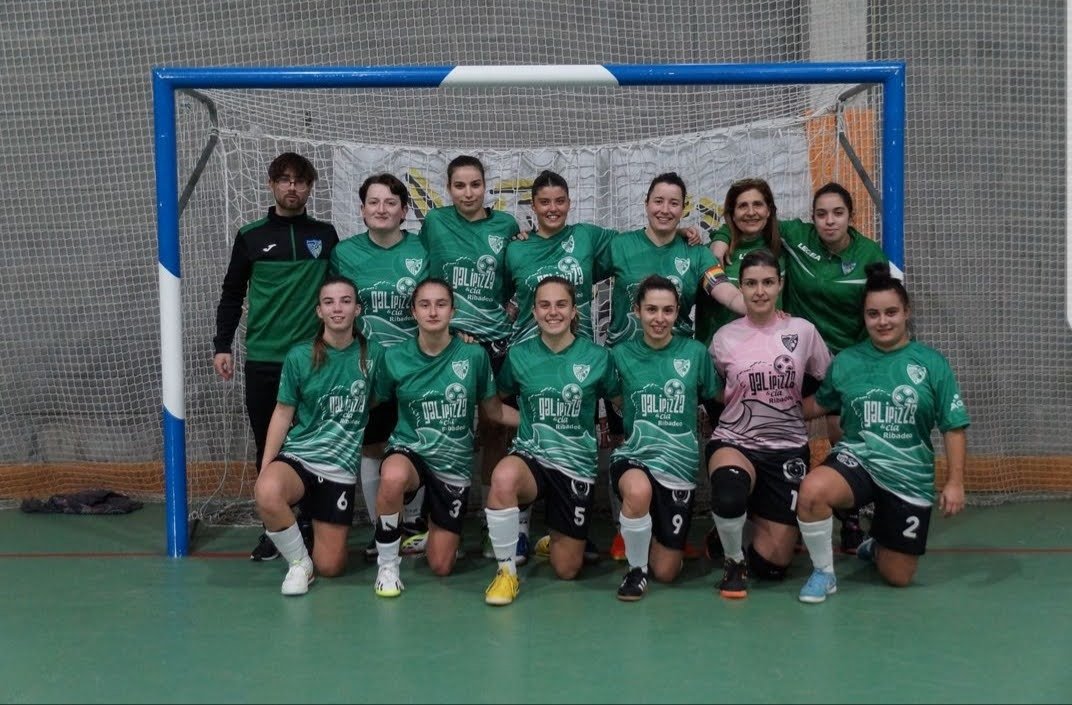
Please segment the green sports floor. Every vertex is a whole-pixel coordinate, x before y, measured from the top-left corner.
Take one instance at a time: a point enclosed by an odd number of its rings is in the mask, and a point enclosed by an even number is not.
[[[0,511],[0,643],[0,698],[3,702],[200,703],[261,702],[534,702],[538,703],[835,702],[1072,702],[1072,502],[1052,501],[969,509],[954,519],[933,518],[930,545],[914,586],[901,590],[885,587],[870,568],[851,556],[838,556],[839,592],[820,605],[802,605],[795,596],[811,565],[799,555],[785,584],[754,584],[746,600],[729,602],[712,589],[721,572],[704,559],[687,562],[682,577],[674,585],[653,584],[641,602],[621,603],[614,593],[625,566],[606,557],[572,582],[556,581],[547,562],[533,559],[522,571],[521,595],[511,607],[489,608],[481,598],[495,568],[479,554],[475,519],[455,575],[436,579],[419,558],[403,561],[404,595],[392,601],[376,597],[371,589],[376,570],[359,557],[370,528],[354,529],[350,571],[342,578],[316,581],[306,597],[281,597],[282,561],[253,564],[247,559],[258,529],[197,526],[187,559],[166,558],[163,507],[155,504],[123,516],[63,516]],[[711,521],[698,516],[692,532],[698,543]],[[604,549],[610,542],[610,526],[600,524],[595,535]]]

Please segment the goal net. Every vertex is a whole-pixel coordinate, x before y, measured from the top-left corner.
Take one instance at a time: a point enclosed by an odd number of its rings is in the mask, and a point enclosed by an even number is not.
[[[227,384],[216,379],[207,364],[221,279],[236,230],[263,215],[271,203],[265,167],[279,153],[292,150],[310,157],[321,174],[307,206],[314,216],[333,222],[343,239],[364,230],[356,191],[366,176],[387,170],[407,183],[413,201],[406,228],[416,231],[429,208],[447,204],[446,163],[459,154],[474,154],[486,164],[488,205],[512,214],[523,228],[531,226],[530,185],[541,169],[555,170],[571,184],[571,222],[588,222],[623,231],[645,225],[644,196],[653,176],[671,170],[681,175],[690,190],[683,225],[694,225],[709,235],[723,223],[723,197],[733,180],[759,175],[771,183],[781,218],[808,217],[813,189],[830,180],[842,182],[855,194],[858,228],[878,240],[882,238],[881,198],[883,89],[881,84],[625,86],[555,85],[554,69],[531,67],[546,74],[546,86],[424,88],[266,89],[207,89],[179,93],[177,105],[182,182],[190,196],[180,220],[181,258],[186,264],[182,281],[184,338],[192,348],[185,359],[188,484],[192,517],[215,521],[253,520],[249,500],[255,476],[253,445],[243,407],[242,330],[236,338],[236,380]],[[605,284],[598,288],[593,315],[599,332],[610,318]],[[196,166],[207,149],[212,152],[203,171]]]

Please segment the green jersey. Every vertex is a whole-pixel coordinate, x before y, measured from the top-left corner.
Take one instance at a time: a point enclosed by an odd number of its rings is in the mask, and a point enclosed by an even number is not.
[[[723,326],[741,316],[707,296],[700,296],[696,303],[696,339],[709,346],[715,333]],[[763,237],[757,237],[750,240],[740,242],[732,253],[727,253],[724,271],[728,281],[739,288],[739,278],[741,262],[748,253],[767,247]],[[724,224],[712,237],[712,242],[720,241],[730,244],[731,234]],[[786,267],[784,249],[779,256],[779,268],[785,282],[786,279]],[[783,298],[780,294],[775,306],[782,308]]]
[[[617,233],[594,225],[581,223],[569,225],[550,237],[543,237],[535,231],[530,232],[527,239],[513,241],[507,251],[507,268],[509,275],[509,293],[515,296],[519,313],[513,329],[512,345],[538,336],[537,324],[532,314],[535,288],[543,278],[554,275],[562,276],[575,285],[579,320],[578,336],[593,339],[592,310],[593,287],[595,283],[609,275],[609,243]]]
[[[715,397],[723,387],[706,348],[696,340],[675,336],[663,349],[652,349],[642,338],[626,341],[610,350],[620,380],[625,440],[611,455],[614,460],[632,460],[642,462],[661,484],[671,489],[694,490],[700,462],[699,442],[697,434],[697,408],[700,401]]]
[[[708,247],[700,245],[691,246],[683,238],[676,236],[666,245],[657,245],[650,240],[644,228],[623,233],[610,239],[609,248],[610,274],[613,278],[611,319],[607,345],[612,346],[621,341],[642,337],[643,333],[633,308],[640,282],[649,275],[661,275],[671,280],[678,290],[680,297],[680,312],[674,327],[674,334],[693,337],[691,311],[697,298],[702,275],[717,262]]]
[[[350,278],[356,285],[362,309],[360,318],[363,334],[385,347],[390,347],[416,336],[417,326],[411,312],[411,296],[417,284],[427,277],[426,252],[418,237],[406,231],[402,231],[402,240],[387,249],[374,242],[367,231],[343,240],[333,251],[330,260],[330,272]]]
[[[863,293],[866,280],[865,267],[871,263],[888,261],[879,244],[850,227],[849,233],[851,241],[848,247],[839,254],[831,254],[824,245],[814,224],[798,220],[779,221],[779,228],[787,254],[787,281],[784,294],[786,311],[806,319],[816,326],[831,351],[835,353],[867,338],[861,314]]]
[[[428,252],[429,276],[441,278],[451,284],[455,295],[455,313],[451,325],[452,329],[470,334],[479,342],[489,342],[504,339],[510,335],[511,325],[505,307],[508,297],[504,293],[505,278],[503,273],[507,244],[520,230],[513,217],[501,211],[486,209],[487,217],[477,221],[468,221],[459,214],[454,206],[434,208],[425,216],[420,233],[421,240]]]
[[[479,404],[497,393],[488,355],[481,345],[465,343],[453,336],[447,348],[432,357],[421,350],[415,337],[390,350],[376,383],[376,399],[385,400],[394,397],[398,402],[398,421],[388,441],[390,446],[402,446],[419,454],[437,477],[447,483],[460,486],[470,486],[474,445],[474,415]]]
[[[836,356],[816,396],[817,403],[827,409],[840,410],[843,439],[831,452],[847,451],[861,463],[877,484],[912,504],[928,506],[934,502],[934,453],[930,433],[935,426],[942,432],[968,427],[970,420],[948,360],[934,349],[913,341],[898,350],[883,352],[867,340],[844,350]]]
[[[499,375],[500,392],[519,396],[520,427],[511,450],[533,456],[571,478],[593,483],[597,472],[597,445],[595,427],[597,402],[600,397],[611,398],[618,395],[616,373],[608,351],[585,338],[577,337],[571,345],[557,353],[551,351],[538,335],[510,347]]]
[[[299,460],[312,473],[331,481],[347,484],[356,484],[360,453],[367,421],[371,386],[382,367],[383,349],[373,341],[366,341],[364,372],[362,369],[362,344],[356,340],[340,351],[326,345],[324,361],[315,369],[312,363],[313,342],[309,341],[293,346],[284,359],[277,398],[278,402],[295,408],[294,421],[282,446],[281,453]]]

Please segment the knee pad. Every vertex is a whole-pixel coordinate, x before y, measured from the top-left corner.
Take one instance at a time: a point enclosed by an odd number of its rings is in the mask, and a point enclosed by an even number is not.
[[[779,566],[767,560],[757,552],[752,544],[749,544],[746,554],[746,558],[751,574],[756,577],[763,580],[778,581],[784,580],[787,574],[788,566]]]
[[[751,485],[750,475],[742,468],[734,466],[722,466],[715,469],[710,478],[711,506],[713,511],[717,516],[725,518],[735,518],[745,514],[747,510],[747,503]]]

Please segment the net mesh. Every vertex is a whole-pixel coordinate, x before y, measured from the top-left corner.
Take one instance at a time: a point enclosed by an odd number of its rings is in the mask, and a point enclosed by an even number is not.
[[[404,65],[778,62],[783,61],[905,59],[908,67],[906,266],[919,337],[951,358],[971,413],[969,487],[976,502],[1068,494],[1072,481],[1070,342],[1063,311],[1064,203],[1063,179],[1064,6],[1056,2],[881,3],[853,0],[759,1],[747,7],[694,1],[585,3],[539,0],[463,7],[435,0],[360,5],[304,0],[278,6],[252,2],[151,4],[131,0],[101,5],[64,2],[10,3],[1,7],[0,53],[9,94],[3,143],[18,197],[3,214],[9,236],[0,289],[9,305],[0,321],[0,497],[11,498],[106,486],[150,499],[162,495],[158,305],[149,65]],[[831,178],[851,185],[860,205],[869,201],[836,138],[840,124],[877,181],[881,157],[875,143],[882,91],[861,93],[838,114],[836,97],[850,85],[704,88],[283,91],[206,91],[204,97],[179,98],[180,185],[186,183],[211,134],[220,139],[181,216],[187,433],[191,507],[207,516],[221,512],[214,498],[249,500],[254,450],[243,409],[240,346],[236,381],[224,384],[210,372],[214,311],[234,232],[270,205],[264,169],[273,155],[291,148],[309,156],[323,174],[309,205],[315,216],[332,219],[343,236],[357,232],[356,183],[373,170],[407,176],[420,205],[442,203],[445,160],[464,150],[486,159],[497,205],[527,222],[523,185],[543,166],[557,169],[580,192],[573,218],[626,229],[643,224],[642,190],[658,171],[677,170],[693,192],[689,222],[715,226],[726,184],[741,176],[763,175],[774,183],[781,216],[807,217],[809,189]],[[861,229],[881,238],[873,207],[862,215]]]

